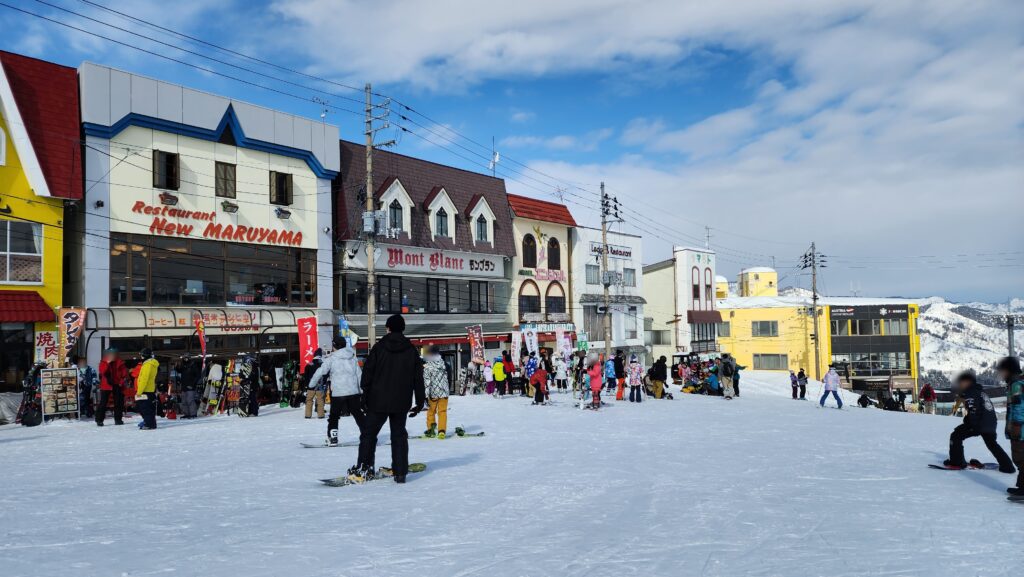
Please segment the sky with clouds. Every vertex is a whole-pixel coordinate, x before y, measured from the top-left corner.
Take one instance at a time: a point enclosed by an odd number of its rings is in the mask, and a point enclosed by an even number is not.
[[[703,244],[707,225],[723,274],[732,278],[742,267],[775,264],[789,284],[808,287],[810,278],[794,267],[812,240],[830,259],[822,280],[827,293],[887,296],[944,296],[953,300],[999,301],[1024,294],[1024,6],[1019,0],[567,0],[500,3],[459,0],[277,0],[177,0],[18,0],[4,2],[57,21],[48,21],[0,6],[0,48],[72,65],[90,60],[313,117],[321,112],[313,97],[330,101],[328,121],[340,125],[344,139],[362,140],[361,93],[343,87],[373,82],[375,91],[393,97],[393,127],[380,136],[399,139],[396,151],[485,173],[492,142],[502,156],[497,168],[512,192],[548,199],[563,198],[583,224],[597,225],[597,191],[602,180],[622,204],[620,229],[645,236],[645,263],[669,257],[671,245]],[[310,76],[302,76],[222,52],[100,8],[98,4]],[[267,91],[142,52],[137,47],[291,93]],[[111,28],[95,20],[261,72],[256,75]],[[127,47],[59,25],[58,21],[126,43]]]

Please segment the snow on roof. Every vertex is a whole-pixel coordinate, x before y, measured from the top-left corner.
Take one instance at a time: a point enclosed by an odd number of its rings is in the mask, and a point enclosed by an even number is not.
[[[752,268],[747,268],[740,271],[740,274],[751,273],[776,273],[775,269],[768,267],[750,267]]]
[[[718,299],[717,304],[718,309],[786,308],[812,306],[812,301],[811,297],[795,296],[758,296],[756,297],[730,297],[723,299]],[[819,306],[863,306],[886,305],[915,304],[918,301],[907,299],[860,297],[832,297],[820,296],[819,301]]]
[[[728,283],[728,279],[724,276],[720,275],[716,275],[715,278],[715,282],[718,283]]]

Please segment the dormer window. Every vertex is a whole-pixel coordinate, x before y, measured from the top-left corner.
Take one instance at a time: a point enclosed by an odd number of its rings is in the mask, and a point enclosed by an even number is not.
[[[488,228],[489,229],[487,218],[481,214],[476,221],[476,240],[479,242],[489,242]]]
[[[403,229],[403,205],[396,199],[391,202],[388,211],[388,228],[400,230]]]
[[[449,218],[447,213],[444,208],[440,208],[435,215],[435,236],[449,237]]]

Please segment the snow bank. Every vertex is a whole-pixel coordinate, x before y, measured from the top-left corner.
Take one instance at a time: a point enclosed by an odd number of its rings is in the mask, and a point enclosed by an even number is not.
[[[355,460],[355,448],[301,450],[297,443],[322,439],[326,421],[302,419],[300,411],[271,409],[255,420],[227,417],[165,422],[157,432],[70,422],[34,428],[0,427],[0,564],[6,577],[52,575],[96,576],[201,575],[206,577],[471,576],[724,576],[1011,575],[1024,564],[1024,509],[1003,499],[1010,476],[991,472],[930,471],[924,464],[941,460],[955,419],[857,409],[838,411],[790,399],[786,374],[743,372],[740,398],[733,401],[677,393],[674,401],[618,402],[598,413],[574,409],[566,395],[555,395],[556,406],[533,407],[523,398],[453,397],[448,422],[488,432],[484,438],[412,441],[412,459],[429,463],[429,469],[402,487],[389,482],[336,489],[322,487],[316,479],[339,474]],[[967,455],[988,459],[980,442],[970,441]],[[351,441],[355,427],[346,418],[341,437]],[[378,464],[389,464],[388,447],[380,447]],[[410,427],[415,434],[425,426],[422,415]]]

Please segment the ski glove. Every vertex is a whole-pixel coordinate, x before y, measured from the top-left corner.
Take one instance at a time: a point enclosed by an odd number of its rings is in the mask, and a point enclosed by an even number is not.
[[[413,407],[412,408],[409,414],[409,418],[415,418],[423,409],[423,405],[421,404]]]

